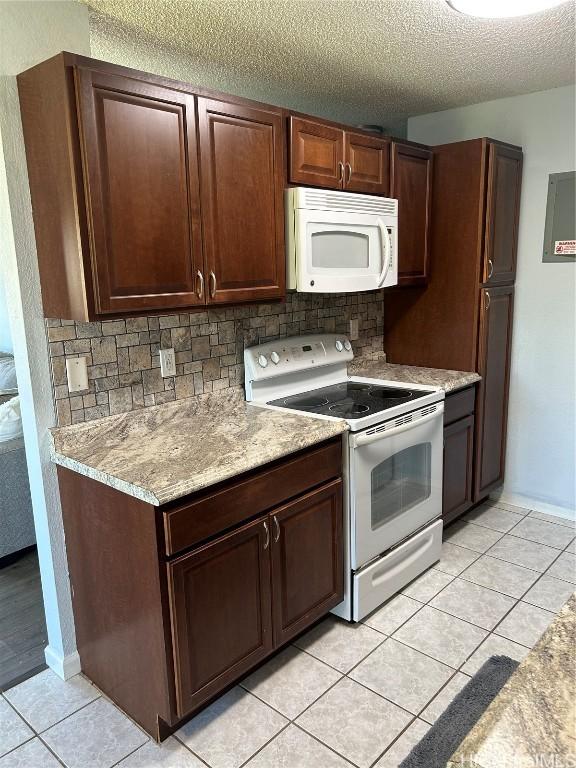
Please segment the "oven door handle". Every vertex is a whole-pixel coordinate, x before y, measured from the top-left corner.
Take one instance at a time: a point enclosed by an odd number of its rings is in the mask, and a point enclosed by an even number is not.
[[[395,428],[371,434],[361,434],[354,437],[354,442],[353,447],[355,448],[375,442],[392,436],[397,435],[424,424],[443,415],[444,406],[440,403],[436,411],[416,421],[412,421]]]

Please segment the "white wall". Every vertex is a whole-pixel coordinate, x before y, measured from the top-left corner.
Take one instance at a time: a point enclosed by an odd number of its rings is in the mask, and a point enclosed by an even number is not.
[[[13,352],[13,347],[9,322],[8,310],[6,293],[1,272],[0,273],[0,352]]]
[[[575,508],[575,457],[576,390],[575,385],[576,263],[542,264],[542,252],[547,193],[548,173],[575,171],[575,87],[560,88],[416,117],[408,120],[408,137],[412,140],[436,144],[487,136],[523,146],[524,157],[513,339],[506,475],[503,496],[542,510],[567,512]]]
[[[89,54],[89,29],[87,7],[73,2],[33,2],[0,2],[0,240],[0,276],[5,286],[11,323],[19,390],[21,396],[23,424],[48,633],[47,663],[63,677],[79,671],[58,486],[55,468],[49,457],[48,429],[55,424],[45,328],[43,317],[32,216],[15,74],[63,50]]]

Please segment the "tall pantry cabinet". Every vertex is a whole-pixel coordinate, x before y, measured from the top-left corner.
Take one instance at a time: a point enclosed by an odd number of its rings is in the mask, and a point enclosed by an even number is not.
[[[389,362],[478,372],[482,376],[476,403],[473,502],[482,499],[503,482],[505,455],[514,290],[522,166],[522,148],[484,138],[434,147],[434,169],[432,203],[431,268],[428,286],[389,291],[386,298],[385,342]]]

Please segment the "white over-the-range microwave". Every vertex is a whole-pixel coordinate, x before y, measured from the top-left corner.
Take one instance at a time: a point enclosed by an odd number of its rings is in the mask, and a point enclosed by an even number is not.
[[[396,285],[398,272],[397,251],[398,217],[398,200],[345,192],[298,187],[286,189],[287,267],[287,288],[301,292],[320,293],[332,293],[366,291]]]

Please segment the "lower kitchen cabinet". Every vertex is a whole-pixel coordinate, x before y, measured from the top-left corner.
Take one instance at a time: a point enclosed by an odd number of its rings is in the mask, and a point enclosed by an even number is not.
[[[476,457],[475,500],[479,501],[504,482],[511,351],[514,292],[514,287],[510,286],[481,288],[481,297],[478,366],[478,372],[483,378],[479,386],[478,407],[478,425],[476,437]]]
[[[474,502],[473,494],[474,490],[473,482],[475,423],[474,416],[476,387],[473,386],[452,394],[447,394],[445,402],[444,432],[443,493],[442,517],[445,525],[451,522],[468,510]]]
[[[192,715],[343,599],[342,441],[338,437],[164,506],[154,506],[66,468],[58,469],[78,649],[83,673],[156,740],[164,739]]]
[[[339,479],[272,513],[272,574],[274,641],[276,646],[282,645],[341,601],[343,597],[343,564],[342,483]]]
[[[198,704],[208,699],[227,684],[244,673],[267,655],[273,648],[270,603],[270,533],[267,521],[257,520],[183,557],[168,565],[170,605],[173,631],[177,708],[179,716],[183,716]]]

